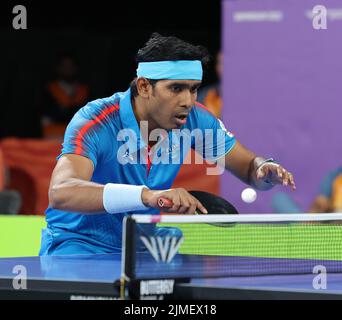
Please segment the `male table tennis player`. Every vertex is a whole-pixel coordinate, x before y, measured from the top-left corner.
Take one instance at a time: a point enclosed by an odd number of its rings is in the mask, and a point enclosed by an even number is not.
[[[226,169],[248,184],[259,190],[268,190],[276,184],[288,185],[295,189],[295,185],[292,175],[280,165],[272,161],[259,157],[241,145],[232,134],[225,129],[222,123],[203,107],[196,103],[197,91],[202,82],[203,70],[209,59],[207,50],[200,46],[196,46],[174,37],[164,37],[158,34],[153,34],[147,43],[137,53],[137,76],[127,91],[116,93],[110,97],[89,102],[75,114],[66,131],[62,151],[52,175],[49,192],[49,206],[46,212],[47,228],[43,230],[40,255],[83,254],[112,253],[121,251],[122,223],[124,215],[134,213],[159,213],[157,200],[161,195],[171,200],[174,205],[169,211],[181,214],[193,214],[195,210],[206,211],[200,202],[183,189],[170,189],[181,164],[153,164],[153,155],[150,151],[148,163],[140,158],[135,164],[128,161],[138,154],[147,154],[155,141],[146,141],[140,137],[141,120],[148,124],[148,132],[159,128],[170,134],[173,129],[199,129],[202,133],[207,129],[212,130],[214,137],[221,133],[222,139],[213,139],[210,152],[204,152],[203,157],[208,160],[216,161],[223,158]],[[151,232],[166,234],[173,234],[178,232],[176,228],[155,228]],[[122,132],[125,128],[134,136],[122,141]],[[123,154],[121,147],[128,144],[127,150]],[[173,150],[165,150],[172,155]]]

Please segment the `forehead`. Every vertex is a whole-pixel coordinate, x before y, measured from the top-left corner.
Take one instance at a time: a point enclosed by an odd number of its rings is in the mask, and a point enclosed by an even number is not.
[[[201,81],[197,80],[161,80],[157,82],[159,82],[164,86],[176,85],[180,85],[192,87],[193,86],[202,84],[201,83]]]

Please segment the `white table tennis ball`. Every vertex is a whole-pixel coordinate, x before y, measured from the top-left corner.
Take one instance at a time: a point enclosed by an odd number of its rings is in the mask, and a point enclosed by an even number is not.
[[[257,197],[257,194],[255,190],[251,188],[247,188],[242,191],[241,196],[242,200],[246,203],[251,203],[255,201]]]

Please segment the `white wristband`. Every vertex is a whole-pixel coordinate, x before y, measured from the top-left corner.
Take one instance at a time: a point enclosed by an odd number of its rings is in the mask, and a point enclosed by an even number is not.
[[[148,208],[143,203],[141,197],[142,189],[147,187],[143,185],[139,186],[135,185],[121,184],[117,184],[109,183],[105,185],[103,193],[103,205],[106,211],[107,212],[112,214],[121,213],[132,211],[144,210]]]

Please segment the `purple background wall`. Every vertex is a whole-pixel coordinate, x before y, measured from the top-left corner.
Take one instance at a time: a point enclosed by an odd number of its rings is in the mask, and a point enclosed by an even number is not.
[[[335,11],[335,19],[328,18],[327,30],[315,30],[312,25],[312,19],[305,14],[318,4],[324,4],[328,10],[333,9],[342,10],[342,0],[306,1],[290,0],[245,0],[229,1],[222,1],[224,66],[223,89],[224,108],[222,120],[242,143],[258,154],[268,157],[272,156],[278,160],[295,175],[298,191],[292,192],[283,187],[277,187],[269,192],[258,192],[258,198],[252,205],[241,202],[240,193],[246,186],[230,174],[223,174],[221,181],[222,195],[231,200],[241,212],[271,212],[271,196],[278,191],[287,191],[306,210],[317,192],[320,181],[328,171],[342,164],[342,23],[340,11]],[[259,22],[234,22],[234,16],[237,11],[267,11],[274,10],[282,12],[282,19],[278,22],[263,21]]]

